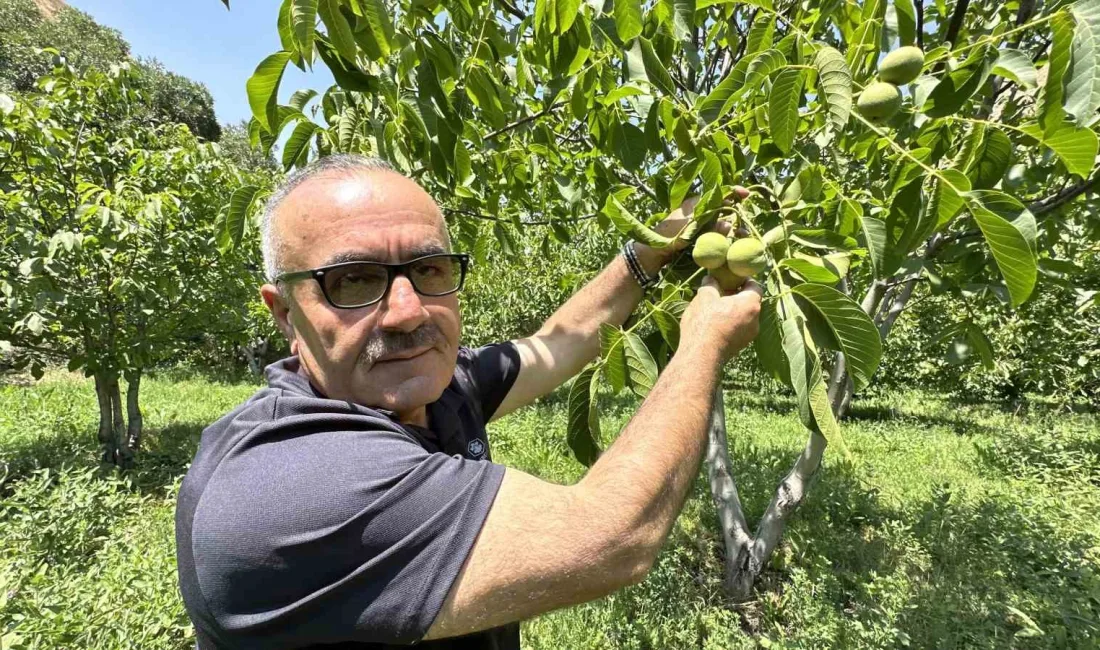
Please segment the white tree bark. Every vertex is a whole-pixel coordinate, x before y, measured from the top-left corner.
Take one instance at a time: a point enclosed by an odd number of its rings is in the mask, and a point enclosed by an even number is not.
[[[743,602],[750,597],[754,583],[766,566],[780,539],[787,522],[805,498],[811,480],[820,466],[826,444],[825,438],[819,433],[812,433],[805,448],[790,471],[781,482],[754,534],[750,535],[733,475],[729,458],[723,396],[720,389],[716,392],[709,431],[706,463],[711,490],[720,522],[725,550],[725,576],[724,585],[727,595],[736,602]]]

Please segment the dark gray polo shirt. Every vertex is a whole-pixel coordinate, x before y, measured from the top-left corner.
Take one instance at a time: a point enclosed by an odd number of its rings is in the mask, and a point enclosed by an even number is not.
[[[268,386],[203,432],[198,452],[180,490],[176,515],[177,558],[182,597],[196,629],[199,650],[222,648],[382,648],[418,642],[431,626],[489,511],[504,474],[504,467],[490,462],[485,425],[515,381],[520,368],[516,346],[506,343],[475,349],[461,348],[453,380],[438,401],[428,405],[429,429],[400,424],[388,412],[323,397],[301,373],[295,356],[266,368]],[[435,649],[519,649],[519,626],[515,624],[469,636],[421,643],[421,647]]]

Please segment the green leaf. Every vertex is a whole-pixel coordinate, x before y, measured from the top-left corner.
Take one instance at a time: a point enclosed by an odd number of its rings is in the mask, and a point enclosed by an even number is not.
[[[663,248],[669,246],[674,240],[659,234],[647,227],[631,214],[613,194],[608,194],[607,198],[603,207],[602,213],[608,217],[619,232],[642,243],[655,248]]]
[[[832,47],[821,47],[814,56],[814,65],[818,74],[818,85],[823,96],[829,113],[829,122],[835,131],[843,131],[848,121],[852,106],[852,76],[842,54]]]
[[[774,43],[775,19],[773,16],[757,13],[755,19],[752,23],[746,41],[746,47],[744,55],[748,56],[771,47]]]
[[[1037,257],[1035,253],[1036,225],[1034,217],[1022,203],[1005,193],[993,190],[977,190],[964,193],[967,205],[990,247],[1008,289],[1012,305],[1016,307],[1028,299],[1034,287],[1037,275]]]
[[[982,361],[983,366],[988,370],[994,369],[994,357],[992,345],[985,333],[973,322],[968,322],[966,329],[967,337],[970,342],[972,347],[977,350]]]
[[[643,17],[641,4],[640,0],[614,0],[614,16],[617,33],[623,43],[627,43],[641,34]]]
[[[224,226],[223,252],[227,251],[240,244],[253,205],[261,190],[258,186],[246,185],[238,188],[232,193],[226,214]]]
[[[820,249],[835,249],[852,250],[858,247],[857,240],[832,231],[820,228],[797,227],[790,229],[788,233],[791,240],[808,247]]]
[[[993,66],[992,74],[1001,76],[1014,82],[1024,88],[1032,88],[1036,86],[1038,81],[1038,73],[1030,57],[1021,50],[1009,48],[999,50],[997,62]]]
[[[964,199],[960,192],[967,192],[971,190],[970,179],[957,169],[947,169],[940,172],[941,178],[934,178],[932,194],[929,203],[930,212],[937,217],[932,231],[942,229],[961,211],[965,203]],[[930,236],[931,232],[925,232],[924,237]]]
[[[288,171],[296,165],[301,165],[308,160],[308,153],[311,139],[320,127],[314,123],[307,120],[298,123],[284,147],[282,158],[283,168]]]
[[[306,105],[318,94],[316,90],[308,89],[302,89],[293,93],[289,101],[289,106],[300,112],[304,110]]]
[[[627,379],[627,363],[624,351],[624,339],[622,329],[602,322],[599,329],[601,356],[604,362],[603,369],[603,375],[608,381],[614,394],[620,393],[626,385]]]
[[[594,395],[596,383],[594,382],[595,366],[589,366],[576,376],[570,387],[567,399],[568,421],[567,442],[577,460],[586,466],[590,466],[596,462],[600,453],[598,442],[600,435],[599,419],[595,409]]]
[[[783,348],[790,370],[790,379],[798,400],[801,418],[804,426],[823,435],[828,442],[837,441],[844,449],[844,444],[827,396],[821,372],[821,364],[812,340],[806,329],[805,319],[792,299],[783,300],[784,314],[781,318],[781,325]]]
[[[341,0],[319,0],[317,8],[322,21],[326,27],[329,40],[340,54],[349,61],[356,61],[358,49],[354,36],[353,28],[340,10]]]
[[[1032,123],[1019,128],[1038,140],[1043,145],[1050,148],[1062,161],[1068,172],[1084,177],[1088,177],[1093,167],[1098,150],[1098,139],[1096,133],[1086,128],[1075,128],[1072,124],[1066,123],[1056,128],[1047,130],[1045,134],[1037,124]]]
[[[318,6],[318,0],[291,0],[290,9],[290,19],[297,51],[300,57],[309,64],[313,62],[314,43]]]
[[[1050,52],[1047,68],[1047,78],[1040,94],[1038,114],[1040,122],[1046,132],[1060,127],[1064,120],[1065,111],[1063,107],[1064,95],[1064,78],[1069,68],[1072,55],[1072,44],[1074,32],[1074,19],[1063,12],[1058,12],[1052,20],[1053,42]]]
[[[744,86],[746,71],[755,58],[746,56],[740,59],[726,76],[706,97],[699,101],[696,107],[699,114],[705,122],[710,123],[719,119],[729,112],[733,105],[736,93]]]
[[[624,331],[623,335],[624,343],[624,350],[626,361],[630,388],[640,397],[645,397],[656,383],[657,377],[657,365],[645,343],[638,335],[630,331]]]
[[[968,166],[967,173],[973,189],[988,189],[994,187],[1003,177],[1012,161],[1013,151],[1012,143],[1006,135],[998,129],[988,129],[985,133],[981,143],[974,152]]]
[[[569,31],[581,10],[582,4],[581,0],[555,0],[554,3],[556,19],[556,34],[564,34]]]
[[[639,41],[644,65],[648,79],[666,95],[675,96],[676,90],[674,83],[669,73],[655,52],[652,44],[648,39],[641,37]]]
[[[981,47],[958,68],[944,75],[928,97],[920,111],[931,117],[945,117],[958,112],[974,94],[982,88],[992,69],[991,48]]]
[[[1065,81],[1065,111],[1074,117],[1074,122],[1080,126],[1087,126],[1095,120],[1097,110],[1100,105],[1100,95],[1093,91],[1100,80],[1100,65],[1097,60],[1097,35],[1092,26],[1085,21],[1077,21],[1071,46],[1071,62]]]
[[[816,265],[805,259],[792,257],[783,259],[779,262],[779,266],[790,270],[796,273],[807,282],[832,285],[840,281],[839,276],[823,266]]]
[[[678,318],[670,312],[660,307],[655,307],[650,311],[653,320],[665,341],[672,350],[678,349],[680,336],[680,328]]]
[[[790,368],[783,356],[782,332],[780,320],[777,311],[777,300],[766,300],[761,303],[759,322],[759,333],[753,344],[756,357],[764,371],[777,381],[787,385],[791,385]]]
[[[356,0],[362,8],[363,20],[361,25],[357,25],[356,32],[358,42],[373,60],[380,60],[389,57],[393,46],[394,34],[394,26],[383,0]]]
[[[819,284],[802,284],[790,288],[793,293],[803,298],[819,312],[832,331],[846,358],[848,369],[858,390],[869,384],[881,361],[882,345],[878,330],[871,318],[847,295],[830,287]]]
[[[897,30],[899,41],[901,46],[915,45],[917,41],[917,31],[920,27],[917,23],[917,15],[915,6],[913,0],[894,0],[895,11],[897,22]]]
[[[678,40],[683,41],[691,37],[694,24],[694,19],[696,8],[696,0],[658,0],[655,9],[661,15],[671,22],[674,37]]]
[[[282,51],[265,58],[257,68],[246,84],[248,98],[253,115],[259,124],[266,132],[277,135],[274,126],[276,122],[278,88],[291,55],[287,52]]]
[[[744,89],[752,90],[769,75],[787,64],[786,58],[782,53],[775,49],[770,49],[763,52],[751,62],[746,70]]]
[[[511,257],[515,256],[519,249],[511,228],[498,221],[494,223],[493,228],[494,235],[501,247],[502,251],[506,256]]]
[[[875,217],[865,216],[862,219],[862,232],[865,245],[868,250],[875,277],[884,279],[886,263],[886,251],[888,242],[885,222]]]
[[[799,114],[798,108],[802,97],[802,86],[803,82],[801,70],[795,69],[785,69],[774,80],[769,101],[769,124],[771,131],[772,139],[784,154],[789,154],[793,145],[798,130]]]

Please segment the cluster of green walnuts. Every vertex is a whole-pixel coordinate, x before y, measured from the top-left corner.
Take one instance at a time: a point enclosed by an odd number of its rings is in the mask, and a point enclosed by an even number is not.
[[[889,120],[901,109],[902,97],[898,87],[913,82],[920,74],[923,68],[925,57],[924,53],[920,48],[913,46],[904,46],[890,53],[881,62],[878,73],[879,80],[867,86],[860,95],[857,104],[858,111],[872,123],[880,124]]]
[[[765,243],[760,239],[753,237],[731,239],[717,232],[708,232],[699,236],[692,251],[692,256],[696,264],[706,269],[724,291],[731,291],[741,286],[747,278],[753,277],[767,268],[768,260],[765,250]]]

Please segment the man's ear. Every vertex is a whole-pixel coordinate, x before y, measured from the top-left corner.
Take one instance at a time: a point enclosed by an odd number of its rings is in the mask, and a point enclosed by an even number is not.
[[[287,339],[293,351],[296,343],[296,339],[293,327],[289,320],[289,302],[274,284],[264,284],[260,289],[262,299],[274,318],[277,326]]]

